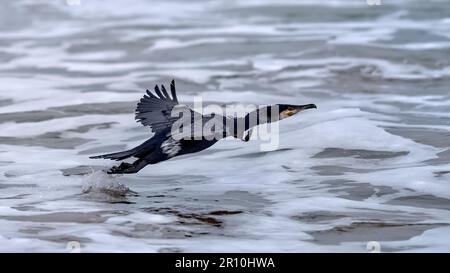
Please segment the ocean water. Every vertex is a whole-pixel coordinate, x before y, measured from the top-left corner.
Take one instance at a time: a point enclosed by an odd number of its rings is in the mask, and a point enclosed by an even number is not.
[[[3,1],[0,11],[0,251],[69,252],[74,242],[85,252],[232,252],[368,252],[374,244],[386,252],[450,252],[450,6],[448,1],[382,1],[382,6],[368,6],[365,0],[319,1],[211,1],[79,0],[29,1]],[[280,123],[279,149],[261,152],[260,141],[222,141],[201,153],[180,157],[146,168],[136,175],[108,176],[99,171],[114,164],[107,160],[89,160],[89,156],[133,147],[150,137],[149,130],[134,122],[134,107],[146,89],[162,83],[167,84],[172,78],[176,79],[180,102],[191,104],[194,96],[202,96],[206,103],[234,104],[315,103],[319,109],[301,113]]]

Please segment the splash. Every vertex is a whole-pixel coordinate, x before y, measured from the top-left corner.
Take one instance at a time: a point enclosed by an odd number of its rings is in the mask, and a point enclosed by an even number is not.
[[[92,197],[99,198],[103,197],[109,201],[119,201],[126,198],[131,195],[136,195],[136,192],[131,190],[121,182],[122,180],[122,175],[114,175],[108,174],[103,171],[94,171],[87,176],[83,182],[82,187],[82,192]]]

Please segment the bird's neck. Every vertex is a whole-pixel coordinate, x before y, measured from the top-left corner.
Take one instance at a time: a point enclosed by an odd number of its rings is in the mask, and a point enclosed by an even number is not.
[[[247,114],[244,119],[244,125],[245,131],[259,125],[273,122],[278,117],[278,113],[274,113],[273,110],[274,110],[271,106],[267,106],[255,110]]]
[[[270,123],[277,120],[278,113],[273,113],[272,107],[268,106],[267,107],[263,107],[255,110],[249,113],[243,118],[234,118],[233,131],[232,135],[237,138],[241,138],[246,131],[251,129],[256,126],[263,124]]]

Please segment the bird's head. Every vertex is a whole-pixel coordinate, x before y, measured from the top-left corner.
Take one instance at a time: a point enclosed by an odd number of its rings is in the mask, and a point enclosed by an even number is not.
[[[276,106],[278,107],[279,115],[279,120],[292,116],[300,112],[308,109],[317,108],[315,104],[298,105],[282,104],[278,104],[274,106]]]

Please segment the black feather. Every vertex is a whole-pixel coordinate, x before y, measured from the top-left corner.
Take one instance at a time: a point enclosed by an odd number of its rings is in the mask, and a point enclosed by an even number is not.
[[[162,94],[158,86],[156,84],[154,90],[157,95],[158,95],[160,99],[164,100],[165,98]]]
[[[161,85],[161,90],[166,99],[172,100],[171,99],[168,93],[167,92],[167,91],[164,85]]]
[[[146,92],[150,98],[158,98],[156,96],[147,89]]]
[[[139,101],[135,110],[135,119],[139,122],[145,126],[150,126],[152,131],[155,132],[162,130],[171,126],[175,121],[177,120],[171,117],[171,111],[178,103],[175,90],[175,84],[173,79],[170,86],[172,98],[163,84],[161,88],[157,85],[156,85],[153,92],[146,90],[146,93]]]
[[[172,100],[176,102],[177,104],[178,102],[178,100],[176,94],[175,82],[174,79],[171,82],[170,87],[172,96]]]

